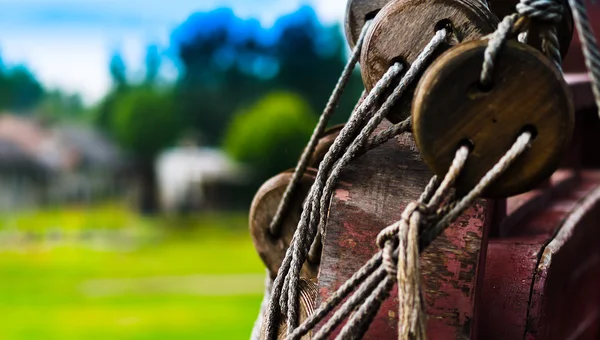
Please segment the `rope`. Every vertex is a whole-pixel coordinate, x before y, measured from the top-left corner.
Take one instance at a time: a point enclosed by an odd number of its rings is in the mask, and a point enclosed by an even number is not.
[[[395,77],[399,75],[401,67],[392,67],[382,78],[356,109],[330,148],[320,165],[315,182],[308,195],[315,195],[315,185],[323,180],[324,173],[328,173],[332,164],[353,137],[357,129],[358,129],[373,106]],[[298,227],[295,233],[290,246],[283,260],[277,276],[273,285],[273,289],[269,306],[267,310],[264,324],[266,337],[268,339],[274,339],[277,329],[277,317],[280,313],[287,314],[287,304],[279,304],[279,300],[283,297],[283,289],[284,279],[290,269],[292,258],[292,249],[297,249],[301,246],[306,247],[307,239],[314,238],[316,231],[309,236],[308,224],[306,220],[309,216],[308,213],[311,202],[307,199],[304,204],[303,210]]]
[[[368,150],[378,147],[386,142],[392,138],[402,133],[412,131],[412,121],[410,117],[405,120],[399,123],[393,125],[387,128],[386,130],[382,131],[375,136],[369,140],[367,147]]]
[[[444,29],[437,32],[432,40],[409,69],[391,95],[376,113],[364,124],[377,101],[392,82],[399,76],[404,66],[397,64],[393,65],[353,114],[334,142],[327,154],[321,163],[314,183],[305,202],[301,217],[290,247],[285,256],[274,284],[269,307],[266,314],[265,331],[268,340],[275,337],[278,325],[276,321],[279,312],[287,316],[288,336],[297,327],[298,284],[301,267],[305,261],[312,241],[315,237],[319,225],[322,220],[323,211],[322,206],[328,203],[342,168],[363,148],[372,132],[390,110],[394,102],[403,94],[410,84],[414,82],[437,47],[443,43],[450,34]]]
[[[361,126],[375,103],[376,98],[380,97],[402,70],[402,66],[397,64],[391,68],[386,77],[382,78],[380,86],[370,93],[356,113],[344,127],[321,163],[314,183],[305,202],[303,210],[293,241],[284,258],[287,266],[281,268],[277,276],[283,280],[283,287],[277,286],[277,279],[274,287],[278,290],[283,289],[280,298],[281,312],[288,315],[288,331],[294,330],[297,317],[295,310],[297,303],[297,284],[301,268],[305,260],[307,249],[317,233],[318,211],[318,205],[327,176],[336,161],[347,149],[349,144],[355,137],[355,133]]]
[[[484,60],[480,80],[480,84],[487,89],[491,88],[493,84],[492,81],[495,64],[497,57],[516,21],[518,15],[514,14],[505,17],[500,23],[496,31],[491,36],[489,40],[488,45],[484,53]]]
[[[378,269],[382,260],[381,253],[378,253],[360,269],[347,281],[325,302],[298,327],[288,338],[291,340],[298,340],[312,329],[336,306],[342,301],[355,289]]]
[[[433,228],[422,233],[421,238],[421,249],[425,248],[443,232],[447,226],[461,214],[482,194],[484,190],[506,171],[510,166],[522,153],[528,149],[533,138],[532,134],[527,131],[521,134],[511,148],[487,174],[481,179],[479,183],[448,212]]]
[[[575,25],[577,29],[582,47],[582,49],[588,71],[592,83],[592,87],[599,116],[600,114],[600,53],[597,42],[592,29],[585,5],[584,0],[569,0],[569,4],[572,10]]]
[[[521,0],[516,7],[520,16],[539,21],[539,22],[550,25],[550,28],[543,31],[542,36],[543,41],[542,48],[546,55],[554,61],[558,68],[561,69],[561,59],[559,41],[557,35],[557,26],[562,20],[564,9],[563,5],[556,0]],[[568,3],[572,12],[575,25],[578,32],[587,69],[591,80],[593,93],[599,116],[600,116],[600,50],[596,38],[594,34],[585,4],[585,0],[569,0]],[[487,71],[484,77],[482,72],[482,84],[486,84],[491,76]],[[500,48],[496,46],[489,46],[490,53]],[[519,36],[521,41],[526,41],[526,33]],[[505,38],[497,37],[500,42]],[[483,67],[490,63],[487,60]]]
[[[560,52],[560,45],[557,34],[557,27],[561,22],[563,18],[564,6],[555,0],[521,0],[519,4],[517,4],[516,9],[520,16],[525,17],[538,22],[547,26],[541,33],[542,43],[542,49],[547,56],[553,61],[559,70],[561,69],[562,59]]]
[[[354,49],[341,75],[315,128],[307,145],[304,150],[296,167],[293,176],[284,193],[277,210],[270,224],[269,229],[272,235],[278,235],[281,222],[291,202],[292,197],[299,183],[309,164],[309,160],[314,152],[319,140],[326,128],[328,122],[338,105],[342,94],[344,91],[357,64],[366,33],[371,21],[367,21],[364,26]]]

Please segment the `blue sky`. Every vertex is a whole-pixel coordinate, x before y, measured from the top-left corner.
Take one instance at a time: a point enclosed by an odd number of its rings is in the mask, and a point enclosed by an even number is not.
[[[347,0],[0,0],[0,55],[4,63],[10,65],[23,64],[30,68],[46,86],[63,89],[69,92],[80,92],[87,103],[94,103],[104,95],[110,86],[108,67],[109,58],[114,51],[121,50],[133,78],[142,72],[144,56],[148,44],[157,44],[166,49],[170,32],[193,12],[209,10],[218,7],[232,7],[238,16],[259,18],[265,27],[271,25],[279,15],[291,12],[303,4],[311,4],[325,23],[342,20]],[[175,77],[175,67],[166,60],[163,71],[166,77]]]

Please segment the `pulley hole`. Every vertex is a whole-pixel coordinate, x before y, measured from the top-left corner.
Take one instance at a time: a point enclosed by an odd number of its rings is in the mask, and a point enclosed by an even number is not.
[[[446,29],[449,33],[453,33],[454,32],[453,25],[451,21],[452,20],[445,18],[447,19],[443,19],[437,22],[434,27],[434,33],[439,31],[443,29]]]
[[[474,143],[471,139],[467,138],[465,138],[459,142],[458,148],[465,147],[469,148],[469,152],[473,152],[475,148],[475,144]]]
[[[494,85],[491,81],[489,84],[487,84],[481,82],[477,82],[476,86],[480,93],[487,93],[491,92],[494,87]]]
[[[392,58],[390,61],[389,67],[391,67],[397,64],[404,65],[402,66],[408,65],[408,64],[404,58],[400,56],[399,56]]]
[[[469,86],[467,90],[467,94],[470,99],[476,99],[487,96],[487,95],[491,93],[493,89],[493,84],[490,84],[486,86],[480,82],[479,81]]]
[[[378,13],[379,13],[381,9],[377,9],[377,10],[372,11],[366,14],[365,17],[365,22],[371,20],[375,18]]]
[[[532,139],[532,141],[536,139],[538,135],[538,131],[536,127],[535,126],[531,124],[526,124],[521,130],[519,134],[520,135],[526,132],[529,132],[532,136],[531,141]]]

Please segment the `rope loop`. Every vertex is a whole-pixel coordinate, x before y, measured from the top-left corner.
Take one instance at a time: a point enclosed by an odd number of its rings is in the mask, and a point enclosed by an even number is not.
[[[564,10],[564,6],[555,0],[522,0],[516,5],[516,9],[519,15],[523,17],[527,17],[542,23],[553,24],[558,24],[562,21]]]
[[[397,242],[395,243],[390,240],[385,242],[385,246],[382,250],[382,259],[384,268],[391,279],[396,280],[398,273],[398,266],[397,261],[394,256],[394,251],[397,246]]]
[[[378,234],[377,238],[376,243],[381,250],[385,250],[389,241],[394,246],[398,246],[398,234],[401,228],[401,223],[409,223],[412,216],[415,212],[419,212],[425,216],[431,211],[426,205],[421,202],[415,201],[409,203],[401,216],[401,219],[389,226],[385,228]]]

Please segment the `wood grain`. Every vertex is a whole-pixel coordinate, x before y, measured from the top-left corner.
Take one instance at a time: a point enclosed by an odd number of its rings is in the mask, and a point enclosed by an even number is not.
[[[250,233],[256,250],[268,269],[271,277],[275,278],[292,239],[302,212],[303,202],[316,176],[316,169],[309,169],[302,179],[294,195],[288,211],[280,226],[280,232],[278,236],[272,235],[269,230],[269,226],[285,190],[293,175],[292,171],[282,173],[272,178],[263,184],[255,196],[251,206],[249,219]],[[307,262],[302,269],[301,276],[308,279],[313,279],[317,278],[318,265]]]
[[[345,32],[348,44],[353,49],[358,39],[367,20],[375,17],[375,15],[391,0],[349,0],[347,3],[345,18]]]
[[[494,31],[498,22],[496,17],[484,6],[478,1],[459,0],[455,1],[441,0],[393,0],[382,9],[373,22],[370,30],[365,39],[360,61],[363,81],[367,90],[371,90],[394,62],[401,61],[407,66],[413,63],[417,57],[429,42],[441,24],[446,23],[451,23],[453,33],[458,41],[462,42],[480,38]],[[413,88],[409,89],[403,100],[399,101],[388,116],[389,120],[395,123],[400,122],[410,115]],[[440,53],[451,46],[449,44],[439,49]]]
[[[507,197],[533,189],[554,172],[559,164],[571,138],[574,124],[574,110],[567,86],[560,72],[542,54],[531,47],[514,41],[508,41],[498,56],[491,89],[482,89],[479,83],[486,41],[480,40],[462,44],[450,50],[433,63],[422,79],[416,92],[413,107],[413,129],[417,143],[425,161],[437,175],[443,176],[449,167],[460,144],[470,140],[474,148],[457,183],[458,190],[463,193],[473,188],[509,149],[524,129],[536,130],[536,136],[529,149],[494,183],[485,192],[486,197]]]
[[[421,159],[411,136],[400,136],[354,160],[344,172],[339,185],[332,200],[325,232],[319,277],[320,300],[324,300],[378,251],[375,240],[379,231],[399,219],[404,208],[412,201],[418,198],[432,175]],[[487,224],[491,219],[493,204],[480,200],[422,254],[421,264],[428,317],[428,331],[431,339],[468,339],[476,327],[475,308],[478,300],[476,284],[482,270],[485,253]],[[397,339],[398,307],[398,297],[396,286],[390,298],[383,305],[364,339]],[[379,129],[389,126],[390,122],[383,122]]]

